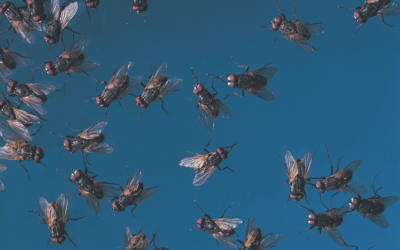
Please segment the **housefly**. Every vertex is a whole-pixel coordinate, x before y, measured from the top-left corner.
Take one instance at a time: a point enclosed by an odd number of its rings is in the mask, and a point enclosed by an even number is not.
[[[317,226],[318,233],[311,231],[308,236],[307,241],[311,233],[317,234],[321,234],[322,228],[339,246],[354,247],[358,249],[356,246],[349,245],[344,242],[342,232],[338,228],[343,222],[344,217],[349,211],[350,213],[349,207],[345,205],[338,209],[333,208],[329,209],[323,204],[321,199],[321,204],[327,208],[327,211],[323,213],[317,214],[312,210],[298,203],[298,205],[306,209],[311,212],[307,219],[308,223],[312,227],[303,229],[299,233],[306,230],[310,230]]]
[[[196,80],[196,83],[193,89],[193,93],[197,96],[197,100],[199,104],[197,104],[195,99],[185,98],[189,100],[193,100],[196,108],[200,108],[200,113],[199,117],[194,126],[196,126],[200,118],[203,117],[204,122],[208,130],[212,131],[214,127],[214,121],[217,116],[220,116],[224,118],[232,118],[232,113],[228,107],[224,104],[216,97],[214,97],[218,94],[213,85],[214,77],[212,81],[211,87],[216,93],[212,94],[204,88],[204,85],[199,82],[197,78],[198,76],[194,77],[193,68],[191,68],[192,75],[194,80]]]
[[[68,23],[72,20],[78,9],[78,2],[71,3],[66,6],[60,6],[60,0],[51,0],[48,12],[49,16],[47,19],[47,29],[46,34],[43,39],[48,43],[50,49],[50,45],[54,44],[53,48],[58,42],[61,34],[61,40],[63,45],[64,51],[65,49],[63,38],[63,33],[64,29],[70,30],[73,34],[78,32],[76,32],[67,27]]]
[[[281,158],[285,165],[285,169],[287,177],[286,183],[284,185],[288,183],[290,184],[289,196],[287,202],[289,201],[289,197],[295,201],[298,201],[304,197],[308,203],[305,190],[304,188],[307,182],[308,177],[310,170],[313,155],[308,151],[307,151],[302,160],[298,159],[296,161],[288,150],[285,155],[285,159]]]
[[[217,148],[217,151],[209,152],[206,148],[210,143],[210,138],[208,134],[208,142],[203,148],[206,154],[200,154],[194,153],[187,151],[188,152],[194,155],[194,156],[187,157],[183,158],[180,162],[180,166],[189,167],[194,169],[196,174],[192,184],[195,186],[199,186],[203,184],[212,174],[217,168],[221,171],[225,169],[228,169],[235,173],[231,168],[225,167],[221,169],[219,165],[223,160],[227,159],[228,154],[236,144],[237,140],[233,145],[225,147],[221,147]]]
[[[0,164],[0,173],[6,170],[7,169],[5,165],[4,164]],[[0,191],[4,192],[3,189],[4,191],[5,187],[2,181],[0,181]]]
[[[62,146],[70,153],[64,158],[64,160],[70,155],[74,153],[79,150],[82,152],[83,161],[86,169],[86,162],[91,165],[87,159],[89,153],[100,154],[108,154],[113,152],[113,148],[107,144],[103,142],[105,138],[104,134],[101,133],[105,128],[108,122],[101,121],[94,125],[83,131],[81,130],[75,130],[71,129],[75,132],[78,131],[82,132],[76,136],[64,135],[57,134],[52,132],[51,133],[62,137],[66,137],[66,138]],[[85,160],[84,153],[86,151],[86,158]]]
[[[368,187],[361,183],[351,180],[355,171],[362,162],[361,160],[357,160],[352,162],[343,168],[339,172],[339,164],[341,157],[339,158],[337,166],[337,170],[333,174],[333,165],[331,160],[329,154],[327,146],[326,146],[328,158],[331,164],[331,175],[327,177],[318,177],[308,178],[308,180],[315,179],[323,179],[322,181],[320,180],[317,181],[316,184],[308,183],[310,184],[316,187],[316,188],[320,193],[324,193],[326,191],[336,190],[339,191],[332,196],[334,196],[340,192],[360,194],[364,194],[368,191]]]
[[[116,191],[111,187],[107,186],[107,184],[118,185],[120,184],[117,184],[104,182],[100,182],[94,179],[99,175],[96,174],[90,177],[87,173],[86,168],[84,173],[80,170],[72,170],[70,180],[64,174],[60,172],[67,180],[76,184],[79,189],[78,197],[81,194],[85,201],[88,205],[96,214],[97,222],[98,220],[98,216],[97,214],[101,212],[101,207],[98,200],[108,197],[113,197],[111,198],[117,197]]]
[[[46,17],[47,17],[45,13],[45,8],[44,4],[46,0],[22,0],[27,4],[27,8],[28,8],[30,12],[30,16],[32,17],[33,21],[37,23],[41,23],[45,21]]]
[[[373,179],[372,187],[374,194],[372,197],[364,199],[358,194],[358,197],[354,197],[349,200],[349,207],[351,211],[357,210],[361,215],[363,219],[367,218],[378,226],[384,228],[388,228],[389,224],[386,218],[383,213],[387,208],[395,203],[400,199],[396,196],[382,197],[376,193],[383,187],[380,187],[375,192],[374,183],[375,179],[377,175]]]
[[[238,218],[223,218],[226,212],[233,204],[233,203],[223,212],[222,216],[218,219],[213,219],[207,214],[205,214],[196,201],[194,201],[200,210],[207,219],[201,217],[197,222],[197,228],[205,232],[207,232],[217,240],[217,245],[219,250],[218,240],[219,241],[224,244],[227,248],[232,249],[238,248],[237,247],[236,243],[229,237],[236,233],[234,229],[243,222]],[[190,230],[196,229],[194,228]]]
[[[44,156],[43,147],[33,146],[29,145],[28,143],[24,141],[10,129],[0,124],[0,135],[6,142],[5,146],[0,148],[0,160],[18,160],[19,163],[26,172],[27,173],[29,182],[30,182],[30,179],[28,171],[22,164],[22,160],[31,160],[41,164],[47,168],[45,164],[40,161]]]
[[[233,92],[224,98],[225,99],[229,96],[233,94],[238,95],[236,96],[244,97],[244,92],[246,92],[263,99],[269,101],[274,100],[275,98],[274,94],[270,91],[267,88],[268,81],[275,75],[278,69],[274,67],[267,67],[272,61],[267,64],[261,68],[253,71],[248,72],[250,66],[239,65],[236,61],[232,55],[233,62],[234,61],[238,67],[246,67],[246,72],[238,75],[232,74],[225,75],[217,77],[210,74],[207,74],[223,82],[227,83],[230,88],[237,88],[243,91],[242,92],[241,96],[235,92]],[[227,77],[226,80],[222,80],[223,77]]]
[[[243,245],[240,249],[241,250],[265,250],[269,248],[275,247],[278,242],[282,239],[282,234],[273,234],[271,233],[264,236],[262,236],[261,229],[258,228],[256,222],[255,218],[249,218],[249,221],[246,230],[244,243],[238,239],[239,240],[235,240],[239,242]]]
[[[113,74],[109,82],[103,82],[106,86],[102,93],[90,100],[96,99],[96,105],[106,109],[106,118],[109,105],[115,100],[122,106],[119,102],[120,99],[125,96],[131,92],[140,85],[141,81],[141,77],[130,77],[127,75],[131,66],[134,64],[130,62],[125,64],[124,64],[118,68],[118,70],[115,69]]]
[[[323,33],[323,29],[320,26],[316,25],[321,23],[312,23],[314,24],[303,22],[299,22],[299,19],[296,14],[295,11],[297,5],[295,5],[294,10],[294,15],[297,19],[295,21],[287,20],[285,16],[282,12],[276,0],[275,1],[279,11],[284,19],[280,17],[276,17],[272,22],[272,28],[268,26],[258,26],[260,27],[267,28],[275,31],[279,30],[282,34],[272,42],[275,42],[278,38],[282,37],[287,39],[306,52],[310,53],[318,50],[312,46],[310,40],[311,37],[319,35]]]
[[[8,80],[7,87],[7,92],[11,94],[10,96],[18,96],[26,105],[35,110],[38,114],[46,116],[47,112],[43,105],[47,100],[47,96],[51,93],[56,90],[55,86],[50,84],[32,83],[23,84],[18,82],[14,80]]]
[[[154,195],[157,186],[145,189],[144,190],[144,185],[141,181],[141,171],[136,172],[129,180],[129,171],[127,166],[127,183],[125,189],[120,188],[122,192],[119,197],[112,199],[117,201],[112,202],[112,210],[116,212],[123,212],[130,204],[135,206],[130,210],[135,220],[135,217],[133,211],[137,206],[138,203]]]
[[[75,247],[76,245],[70,238],[68,234],[65,230],[65,228],[67,221],[73,220],[75,221],[83,218],[87,216],[84,216],[79,218],[73,219],[68,219],[68,200],[65,194],[61,194],[59,198],[55,201],[49,202],[42,196],[39,201],[39,206],[41,215],[36,211],[32,211],[28,210],[28,212],[32,212],[36,213],[43,222],[39,222],[42,224],[46,224],[50,232],[49,238],[46,245],[47,247],[51,237],[51,241],[58,244],[62,244],[65,240],[64,233]]]
[[[14,68],[28,65],[28,61],[25,59],[29,57],[25,57],[15,52],[9,51],[7,46],[7,48],[1,48],[0,46],[0,81],[4,81],[5,78],[8,78],[11,73],[10,69],[11,70],[16,69]]]
[[[100,0],[85,0],[85,5],[86,9],[89,19],[90,22],[90,17],[89,8],[92,9],[96,9],[98,12],[97,8],[98,4],[99,6]]]
[[[68,80],[64,84],[64,97],[65,95],[65,86],[71,78],[70,73],[83,73],[90,77],[92,80],[97,81],[86,72],[94,70],[98,67],[98,64],[94,62],[86,61],[84,54],[82,52],[88,42],[88,38],[81,38],[81,39],[72,44],[69,48],[62,53],[56,60],[43,63],[40,67],[34,69],[36,74],[37,70],[41,68],[45,65],[45,72],[51,76],[55,76],[60,73],[64,72],[69,76]]]
[[[145,14],[147,10],[148,6],[147,4],[147,0],[133,0],[132,3],[130,13],[130,15],[126,23],[128,24],[129,21],[132,15],[132,11],[138,12],[136,13],[139,14],[143,13],[144,21],[145,23],[146,21]]]
[[[28,13],[20,8],[18,8],[11,2],[6,1],[0,5],[0,13],[6,16],[11,25],[7,30],[0,33],[1,34],[13,28],[14,38],[16,33],[20,35],[25,42],[31,44],[35,43],[34,30],[45,31],[46,28],[39,24],[34,22],[30,17]],[[13,37],[11,41],[14,39]],[[8,37],[7,40],[8,42]]]
[[[165,63],[160,64],[153,75],[150,65],[149,66],[150,72],[150,76],[147,84],[144,88],[143,92],[138,96],[136,98],[136,105],[144,109],[141,112],[138,117],[139,118],[142,113],[148,106],[152,102],[158,99],[162,102],[162,107],[165,112],[169,115],[163,106],[163,98],[170,93],[179,90],[179,88],[182,84],[183,80],[178,78],[170,79],[166,78],[167,70],[168,65]]]
[[[394,4],[396,3],[391,3],[391,0],[365,0],[364,4],[355,8],[338,7],[344,9],[358,9],[354,13],[354,17],[355,21],[361,23],[356,29],[352,36],[354,36],[358,29],[365,24],[368,19],[372,17],[382,17],[382,22],[388,26],[393,27],[393,26],[389,24],[384,21],[384,17],[391,16],[396,16],[400,15],[400,5]]]
[[[122,248],[125,246],[125,250],[147,250],[152,242],[155,248],[154,250],[168,250],[168,248],[161,247],[161,248],[155,246],[155,238],[156,234],[159,230],[156,231],[153,235],[152,239],[150,240],[147,238],[145,234],[141,232],[142,228],[140,230],[138,234],[131,234],[131,233],[128,226],[124,230],[124,244],[120,247],[113,247],[116,248]]]

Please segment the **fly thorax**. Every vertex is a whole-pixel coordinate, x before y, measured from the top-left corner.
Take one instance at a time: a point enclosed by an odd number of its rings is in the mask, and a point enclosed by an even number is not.
[[[317,215],[317,221],[316,226],[321,227],[329,226],[331,225],[333,221],[332,221],[331,217],[330,217],[323,213],[324,214],[321,214]]]
[[[13,3],[4,13],[5,16],[11,21],[11,20],[14,21],[18,21],[22,19],[23,18],[19,15],[18,10],[14,5]]]
[[[144,101],[148,104],[155,100],[157,97],[159,93],[159,89],[157,88],[152,88],[150,89],[145,89],[142,94],[141,96]]]
[[[237,75],[238,80],[237,81],[238,83],[237,87],[241,89],[243,89],[251,87],[251,79],[248,74]]]
[[[32,91],[24,84],[17,84],[16,89],[15,87],[14,93],[20,97],[22,97],[32,95]]]
[[[327,177],[327,178],[323,180],[324,185],[326,190],[328,191],[333,190],[341,187],[340,186],[339,180],[333,177]]]
[[[211,166],[215,166],[222,162],[222,158],[220,156],[217,152],[214,152],[210,153],[208,157],[205,165]]]
[[[61,31],[61,25],[59,21],[55,20],[49,24],[48,25],[46,33],[49,37],[55,39],[57,41]]]
[[[52,225],[49,230],[50,230],[50,233],[52,237],[59,237],[63,235],[63,232],[61,224],[56,220],[54,220]]]
[[[29,145],[25,145],[25,146],[17,148],[17,152],[25,159],[33,160],[35,155],[35,150],[33,146]]]
[[[15,120],[16,118],[16,116],[11,106],[7,105],[3,105],[5,106],[1,109],[1,113],[3,117],[7,120]]]
[[[205,224],[203,228],[203,231],[206,231],[210,233],[213,233],[221,231],[217,225],[212,221],[210,220],[206,220]]]

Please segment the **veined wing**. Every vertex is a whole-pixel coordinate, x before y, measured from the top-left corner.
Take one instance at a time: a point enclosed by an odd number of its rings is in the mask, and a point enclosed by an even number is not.
[[[310,41],[311,40],[303,40],[291,39],[287,39],[290,40],[292,42],[297,46],[304,51],[309,53],[314,52],[314,50]]]
[[[50,3],[48,10],[48,16],[49,14],[48,20],[50,20],[54,18],[57,14],[57,13],[59,10],[60,6],[59,2],[61,1],[58,0],[51,0]]]
[[[43,197],[41,197],[39,201],[39,207],[43,218],[45,223],[47,223],[47,222],[49,218],[47,216],[47,210],[49,206],[49,204],[45,198]]]
[[[285,154],[285,160],[284,158],[285,164],[285,168],[287,176],[287,179],[288,181],[293,178],[298,174],[298,170],[296,161],[295,160],[291,154],[290,151],[287,151]]]
[[[46,109],[43,107],[43,103],[41,99],[34,96],[29,96],[27,97],[22,97],[21,100],[28,106],[37,112],[41,115],[46,115],[47,113]]]
[[[242,220],[241,220],[238,218],[222,218],[218,219],[215,219],[214,221],[218,226],[221,230],[226,231],[230,231],[231,229],[235,229],[238,225],[242,224]]]
[[[65,194],[62,193],[56,201],[57,204],[60,205],[60,206],[62,210],[62,220],[64,223],[64,225],[67,221],[68,213],[68,200]]]
[[[199,186],[203,184],[212,174],[215,171],[216,167],[217,166],[204,166],[205,169],[204,170],[202,169],[197,173],[196,174],[193,183],[194,186]]]
[[[79,73],[92,71],[98,68],[99,64],[98,64],[94,62],[84,60],[80,65],[71,69],[70,72],[74,72]]]
[[[102,189],[103,191],[104,198],[109,197],[118,197],[117,193],[116,192],[112,187],[108,186],[105,184],[101,182],[95,181],[94,180],[94,185],[97,186],[97,187]]]
[[[215,233],[216,234],[212,234],[213,237],[217,240],[222,243],[229,249],[236,249],[237,247],[236,243],[229,237],[225,236],[225,237],[219,235]]]
[[[367,192],[368,191],[368,187],[365,185],[361,183],[354,181],[349,181],[345,186],[340,189],[341,192],[350,193],[359,194],[363,194]]]
[[[269,248],[275,247],[278,242],[282,239],[282,234],[273,234],[271,235],[267,235],[262,238],[260,243],[260,247],[259,250],[265,250]]]
[[[247,239],[249,234],[254,230],[257,229],[257,226],[255,218],[249,218],[249,220],[248,224],[246,228],[245,237],[245,241],[244,239],[245,243]]]
[[[204,122],[206,126],[209,131],[213,131],[214,125],[215,117],[210,116],[205,110],[206,109],[201,108],[201,106],[200,104],[201,115],[203,118]]]
[[[308,150],[301,161],[301,162],[304,166],[304,170],[303,168],[300,169],[301,173],[301,175],[304,181],[307,181],[309,174],[312,161],[312,155]]]
[[[139,86],[142,80],[142,77],[133,77],[129,79],[129,83],[125,91],[120,94],[119,98],[123,98],[121,97],[125,96],[131,92]]]
[[[105,143],[95,143],[91,145],[83,150],[83,151],[88,153],[103,154],[108,154],[113,152],[113,148],[107,144]]]
[[[180,162],[180,166],[188,167],[196,169],[199,169],[204,166],[205,163],[208,158],[208,154],[195,154],[195,155],[183,158]]]
[[[255,73],[258,75],[260,75],[264,77],[267,81],[269,80],[277,73],[278,69],[274,67],[265,67],[267,68],[263,68],[255,70]]]
[[[159,77],[165,77],[167,73],[167,67],[168,67],[166,63],[161,63],[163,64],[160,64],[154,73],[149,80],[149,82],[153,82],[153,80]]]
[[[41,121],[39,117],[29,112],[13,107],[13,110],[16,116],[17,120],[22,121],[25,123],[29,124],[30,123],[40,123]]]
[[[323,33],[323,28],[315,24],[312,24],[304,22],[298,22],[297,25],[297,27],[301,26],[307,29],[311,35],[311,36],[315,36],[319,35]],[[301,28],[300,29],[301,31]]]
[[[4,146],[0,148],[0,159],[3,160],[23,160],[23,157],[17,153],[17,151],[13,148],[9,146]]]
[[[19,145],[25,145],[26,143],[17,135],[10,129],[9,128],[2,125],[0,125],[0,136],[7,142],[11,141],[15,142]]]
[[[13,130],[24,140],[28,141],[32,141],[32,139],[27,129],[20,121],[16,120],[7,120],[8,123]]]
[[[130,249],[131,248],[127,248],[130,247],[130,244],[133,237],[129,229],[129,227],[126,227],[124,230],[124,242],[126,249]]]
[[[217,98],[214,96],[213,98],[219,109],[219,116],[225,118],[232,118],[232,113],[230,109]]]
[[[52,92],[56,90],[56,87],[54,85],[50,84],[32,83],[28,83],[30,84],[26,84],[31,90],[36,89],[40,91],[46,95],[48,95]]]
[[[65,58],[75,58],[79,56],[80,55],[87,44],[88,43],[88,39],[86,38],[81,38],[70,46],[70,47],[61,54],[60,57]]]
[[[354,173],[359,166],[362,162],[361,160],[358,160],[354,161],[349,164],[340,170],[340,171],[347,170],[351,172],[352,173]]]
[[[343,235],[341,231],[336,227],[323,227],[324,231],[340,246],[345,246],[345,244],[342,239]]]
[[[263,99],[267,101],[271,101],[275,99],[273,92],[269,91],[266,86],[263,87],[257,90],[247,90],[245,91],[253,95]]]
[[[127,76],[128,73],[131,66],[133,66],[133,63],[132,62],[128,62],[128,63],[121,65],[118,69],[112,76],[112,77],[109,82],[111,82],[115,79],[121,76]]]
[[[148,189],[144,189],[141,193],[140,196],[135,199],[135,204],[136,204],[148,198],[149,198],[155,194],[156,190],[156,188],[146,188]]]
[[[15,52],[14,52],[7,50],[6,54],[13,59],[16,64],[16,66],[27,66],[28,64],[28,62],[26,58],[25,58],[21,55]],[[4,48],[3,50],[5,50]]]
[[[81,191],[82,196],[87,204],[91,209],[93,211],[96,213],[100,213],[101,211],[101,207],[98,199],[94,197],[90,197],[88,192],[84,191]]]
[[[72,19],[76,13],[78,9],[78,3],[76,2],[72,3],[71,3],[67,6],[61,11],[59,19],[61,24],[61,30],[64,30],[65,28]]]
[[[164,89],[161,90],[159,96],[158,94],[158,98],[161,98],[165,96],[174,91],[178,90],[181,85],[182,85],[183,81],[184,80],[180,79],[174,78],[176,79],[169,79],[164,86]]]
[[[78,136],[82,138],[90,138],[91,135],[97,134],[101,134],[103,130],[104,130],[107,125],[107,122],[101,121],[96,124],[90,127],[79,134]]]
[[[379,11],[377,15],[378,16],[384,17],[389,16],[396,16],[400,15],[400,5],[394,3],[390,3],[389,6]]]
[[[368,217],[367,215],[367,218],[378,226],[382,228],[386,228],[390,225],[389,224],[386,218],[382,212],[381,214],[370,216]]]

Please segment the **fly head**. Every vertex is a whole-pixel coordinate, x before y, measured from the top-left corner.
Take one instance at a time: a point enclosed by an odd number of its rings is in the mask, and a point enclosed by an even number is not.
[[[141,96],[137,96],[136,99],[136,105],[142,108],[146,109],[148,105]]]
[[[43,157],[44,157],[44,153],[42,149],[43,148],[36,148],[34,159],[35,162],[40,162]]]
[[[314,213],[311,213],[307,218],[307,220],[311,227],[313,227],[317,225],[317,220],[318,216]]]
[[[82,171],[80,170],[74,170],[73,172],[72,170],[71,176],[71,180],[74,182],[79,181],[79,180],[83,175]]]
[[[99,95],[95,97],[97,106],[99,106],[103,108],[107,107],[106,106],[106,103],[102,97],[101,99],[101,95]]]
[[[65,139],[64,143],[63,144],[63,148],[65,148],[69,153],[72,149],[71,140],[69,139]]]
[[[354,211],[356,208],[357,210],[360,205],[361,201],[358,197],[354,197],[350,199],[349,202],[349,207],[351,211]]]
[[[115,200],[112,204],[112,210],[117,212],[121,212],[122,210],[122,208],[120,204],[116,201]]]
[[[355,21],[359,22],[360,23],[365,23],[367,20],[360,11],[355,11],[354,13],[354,17]]]
[[[204,89],[204,85],[200,83],[198,83],[194,86],[193,91],[193,93],[197,95],[197,94],[201,93]]]
[[[88,8],[93,8],[93,9],[97,7],[98,6],[100,1],[98,0],[85,0],[85,6]]]
[[[324,182],[323,182],[320,180],[318,180],[315,186],[316,188],[320,193],[324,193],[325,191],[325,186]]]
[[[11,3],[7,1],[3,3],[0,7],[0,13],[3,14],[5,13],[12,4],[13,3]]]
[[[282,18],[280,17],[275,17],[277,18],[273,19],[272,24],[272,29],[276,31],[277,29],[278,31],[282,23]]]
[[[14,80],[10,81],[7,85],[7,92],[9,93],[13,93],[18,84],[18,82]]]
[[[234,74],[230,74],[227,79],[227,83],[230,88],[235,88],[237,85],[237,76]]]
[[[219,147],[217,150],[218,153],[222,159],[227,159],[227,157],[228,153],[226,149],[224,148]]]
[[[201,217],[197,222],[198,229],[202,230],[204,228],[205,222],[205,218]]]
[[[45,65],[45,73],[49,74],[51,76],[56,76],[57,74],[57,73],[54,68],[54,66],[52,62],[46,62]]]
[[[59,236],[61,237],[53,238],[52,237],[52,242],[59,244],[63,244],[61,243],[65,241],[65,237],[63,236]]]

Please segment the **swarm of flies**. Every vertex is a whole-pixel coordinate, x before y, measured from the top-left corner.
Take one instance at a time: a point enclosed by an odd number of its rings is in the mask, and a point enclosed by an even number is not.
[[[265,250],[269,248],[275,247],[278,242],[282,239],[282,234],[273,234],[271,233],[264,236],[262,236],[262,234],[261,229],[257,227],[256,221],[255,218],[249,218],[249,221],[246,230],[244,243],[240,239],[235,240],[242,244],[242,246],[239,250]]]
[[[383,213],[387,208],[395,203],[400,199],[396,196],[382,197],[376,193],[383,187],[379,187],[376,191],[374,187],[374,182],[377,175],[373,178],[372,187],[374,194],[374,196],[364,199],[360,195],[356,195],[359,197],[354,197],[349,200],[349,207],[351,211],[355,210],[359,212],[363,219],[367,218],[371,221],[377,225],[382,228],[388,228],[389,224],[386,218]]]
[[[350,8],[340,7],[338,8],[345,9],[354,9],[358,10],[354,12],[354,20],[360,23],[360,24],[356,29],[352,36],[354,36],[359,28],[364,25],[369,18],[376,17],[381,17],[383,23],[391,27],[394,26],[389,24],[384,21],[384,17],[392,16],[396,16],[400,15],[400,5],[391,2],[391,0],[365,0],[364,4],[355,8]]]
[[[65,230],[65,228],[67,221],[73,220],[75,221],[83,218],[87,216],[84,216],[79,218],[73,219],[68,219],[68,200],[65,194],[61,194],[59,198],[55,201],[49,202],[42,196],[39,201],[39,206],[41,215],[36,211],[32,211],[28,210],[28,212],[36,213],[43,222],[36,222],[42,224],[46,224],[50,231],[50,233],[46,247],[50,241],[58,244],[62,244],[65,240],[64,233],[75,247],[76,245],[70,238],[68,234]]]
[[[197,96],[198,105],[195,99],[185,98],[189,100],[193,100],[196,108],[200,108],[200,113],[199,117],[194,126],[196,126],[201,117],[203,117],[204,122],[208,130],[212,131],[214,127],[214,122],[216,117],[220,116],[224,118],[232,118],[232,113],[228,107],[219,100],[216,96],[218,93],[213,86],[214,77],[212,81],[211,87],[216,93],[212,94],[207,90],[205,89],[203,84],[198,81],[198,76],[194,76],[193,69],[191,67],[192,76],[196,83],[193,89],[193,93]]]
[[[4,48],[0,47],[0,81],[4,81],[4,79],[8,78],[11,73],[10,69],[11,70],[16,69],[14,68],[24,66],[28,65],[28,60],[27,62],[26,58],[30,58],[21,55],[15,52],[8,50],[8,45],[7,48]]]
[[[288,183],[290,184],[289,196],[287,202],[288,202],[290,198],[297,202],[304,197],[308,204],[306,193],[304,189],[307,182],[312,160],[313,155],[307,151],[302,160],[298,159],[296,161],[288,150],[285,155],[285,159],[281,158],[285,165],[285,169],[287,177],[286,183],[284,185]]]
[[[62,146],[70,153],[64,158],[64,160],[70,155],[78,151],[82,152],[83,161],[85,166],[85,172],[87,168],[86,166],[86,162],[91,165],[87,159],[89,153],[100,154],[108,154],[113,152],[113,148],[107,144],[103,142],[105,138],[104,134],[101,133],[105,128],[108,122],[101,121],[94,125],[83,131],[81,130],[74,130],[71,128],[69,128],[75,132],[80,131],[81,133],[76,136],[62,135],[51,132],[52,134],[57,135],[61,137],[66,137]],[[86,153],[86,157],[84,156],[84,152]]]
[[[5,165],[4,164],[0,164],[0,173],[1,173],[7,169]],[[0,191],[3,192],[4,192],[5,187],[2,181],[0,181]]]
[[[98,220],[98,216],[97,214],[101,212],[101,207],[98,200],[105,198],[110,197],[117,197],[117,194],[114,188],[107,186],[107,184],[116,185],[120,185],[118,184],[104,182],[100,182],[94,179],[99,175],[96,174],[92,176],[88,176],[87,169],[84,174],[81,170],[73,170],[71,173],[71,178],[69,179],[62,173],[60,172],[67,180],[76,184],[79,189],[79,194],[72,194],[79,197],[81,194],[85,201],[88,205],[96,214],[97,222]]]
[[[261,68],[253,71],[248,72],[250,66],[239,65],[236,61],[232,55],[233,62],[234,61],[238,67],[246,67],[246,72],[238,75],[232,74],[225,75],[217,77],[210,74],[206,74],[223,82],[227,83],[230,88],[239,88],[242,92],[241,96],[237,92],[233,92],[224,98],[225,99],[229,96],[233,94],[238,95],[236,96],[244,97],[244,92],[246,92],[263,99],[269,101],[274,100],[275,98],[274,94],[270,91],[267,88],[268,81],[275,75],[278,69],[274,67],[266,67],[274,61],[271,61]],[[222,80],[223,77],[227,77],[226,80]]]
[[[47,168],[45,164],[40,161],[44,157],[44,153],[42,148],[46,148],[47,147],[42,147],[29,145],[26,141],[23,140],[10,129],[0,124],[0,135],[6,142],[5,146],[0,148],[0,160],[18,160],[22,168],[26,171],[29,182],[30,180],[28,171],[22,164],[22,160],[31,160],[41,164]]]
[[[220,168],[219,165],[223,160],[227,159],[228,154],[236,144],[239,141],[236,141],[233,145],[225,147],[221,147],[217,148],[217,151],[209,152],[206,148],[210,143],[210,138],[208,134],[208,142],[203,148],[206,154],[199,154],[186,151],[194,155],[192,156],[186,157],[181,160],[179,164],[181,166],[193,168],[196,172],[195,179],[194,177],[193,184],[195,186],[199,186],[203,184],[212,174],[217,168],[221,171],[227,169],[228,169],[235,173],[232,169],[228,168],[229,167]]]
[[[89,19],[90,22],[90,16],[89,9],[96,9],[97,13],[98,11],[97,6],[99,5],[100,1],[101,0],[85,0],[85,5],[86,9]]]
[[[130,13],[130,15],[126,23],[128,24],[130,19],[132,15],[132,11],[138,12],[136,13],[139,14],[143,13],[144,22],[146,22],[145,14],[147,10],[148,6],[147,4],[147,0],[133,0],[132,3]]]
[[[105,113],[105,117],[107,117],[108,108],[111,103],[116,100],[120,105],[122,107],[120,100],[139,86],[141,82],[142,77],[130,77],[127,75],[131,66],[134,64],[130,62],[120,66],[117,71],[115,64],[115,69],[113,75],[108,83],[105,81],[103,82],[106,86],[102,93],[88,101],[96,99],[96,105],[106,109]]]
[[[153,235],[152,239],[150,240],[147,238],[145,234],[141,232],[142,228],[142,226],[138,234],[131,234],[131,233],[128,226],[124,230],[124,243],[122,246],[118,247],[114,247],[114,249],[117,248],[121,248],[125,247],[126,250],[147,250],[153,241],[153,246],[156,248],[153,250],[169,250],[168,248],[162,247],[160,248],[155,245],[155,237],[157,233],[159,230],[156,231]]]
[[[35,73],[39,69],[45,65],[45,69],[43,73],[47,73],[51,76],[56,76],[57,74],[65,72],[69,76],[68,80],[64,84],[63,92],[65,97],[65,86],[71,78],[70,73],[83,73],[90,77],[93,81],[98,81],[93,78],[86,72],[94,70],[98,67],[98,64],[94,62],[86,61],[84,54],[82,53],[84,49],[88,42],[88,38],[82,38],[75,42],[56,59],[53,61],[49,61],[44,63],[39,67],[35,69]]]
[[[135,220],[136,219],[133,213],[133,211],[137,206],[138,203],[154,195],[156,191],[157,186],[149,188],[144,189],[144,185],[141,181],[141,172],[136,172],[129,180],[129,170],[127,166],[127,184],[124,190],[121,186],[120,188],[122,192],[119,196],[111,200],[117,200],[112,203],[112,210],[116,212],[123,212],[128,206],[133,205],[135,206],[130,210]]]
[[[183,80],[178,78],[170,79],[166,78],[168,64],[164,63],[160,64],[153,75],[150,65],[149,66],[150,72],[150,76],[147,85],[141,84],[144,88],[143,92],[138,96],[136,98],[136,105],[144,109],[141,112],[138,117],[144,112],[150,103],[158,99],[161,101],[163,110],[169,115],[169,114],[165,109],[163,105],[164,103],[162,98],[172,92],[177,91],[182,84]]]
[[[7,18],[11,25],[8,29],[0,33],[1,34],[5,33],[11,29],[14,31],[7,37],[7,42],[10,35],[14,35],[10,42],[12,42],[17,32],[25,42],[31,44],[35,43],[34,30],[42,31],[46,31],[46,27],[40,24],[35,22],[28,13],[21,8],[16,6],[11,2],[6,1],[0,5],[0,13],[4,15]]]
[[[44,3],[49,0],[24,0],[22,1],[26,3],[26,7],[25,8],[29,9],[30,13],[30,15],[35,23],[42,24],[45,20],[47,17],[47,15],[45,13],[45,7]]]
[[[223,212],[222,216],[218,219],[212,219],[209,215],[204,213],[200,206],[194,201],[200,210],[207,219],[201,217],[197,222],[197,228],[205,232],[207,232],[216,239],[217,245],[219,250],[219,246],[218,241],[222,243],[229,249],[233,249],[238,248],[236,244],[231,238],[232,235],[235,234],[237,235],[235,230],[243,221],[238,218],[223,218],[226,212],[233,204],[233,203]],[[194,228],[190,230],[196,229]]]
[[[280,17],[276,17],[272,22],[272,28],[268,26],[258,26],[260,27],[267,28],[276,31],[280,31],[282,35],[272,41],[274,42],[281,37],[285,38],[290,41],[303,50],[309,53],[313,52],[317,50],[312,45],[310,41],[311,37],[319,35],[323,33],[323,29],[320,26],[316,25],[321,23],[312,23],[314,24],[303,22],[299,22],[299,19],[296,14],[295,11],[297,5],[295,5],[294,10],[294,15],[297,19],[295,21],[287,20],[285,16],[282,12],[276,0],[275,1],[279,11],[284,19]]]

